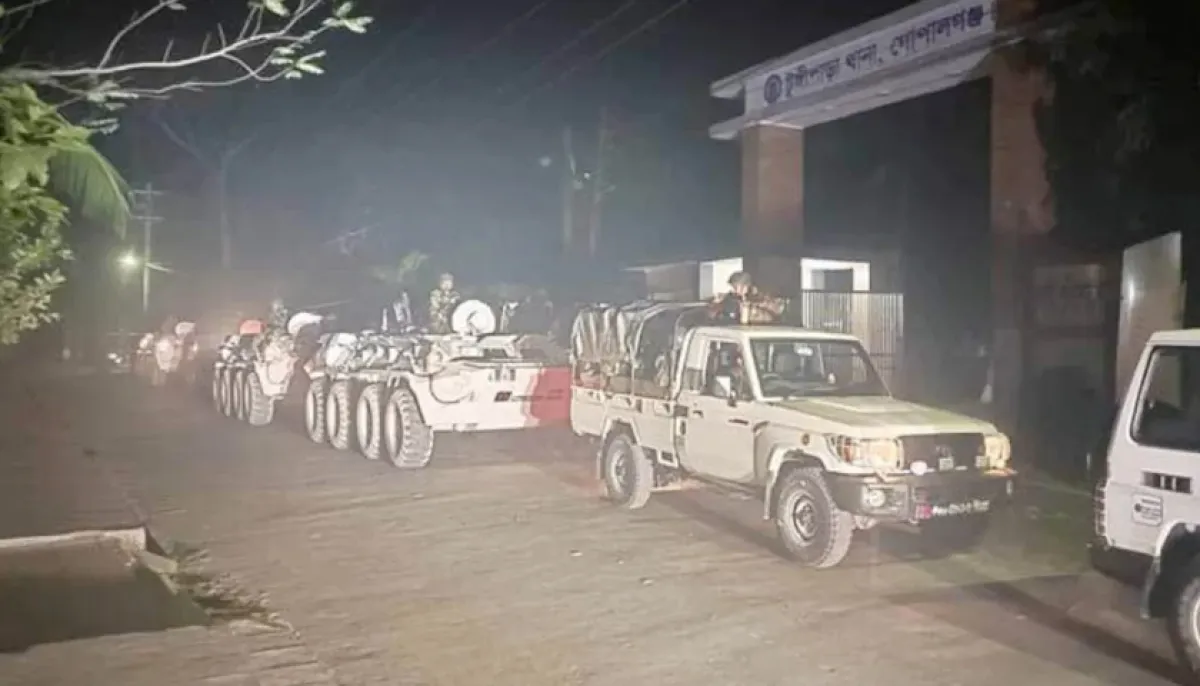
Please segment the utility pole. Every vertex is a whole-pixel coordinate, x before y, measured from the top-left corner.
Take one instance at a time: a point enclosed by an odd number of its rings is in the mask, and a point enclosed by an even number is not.
[[[606,159],[610,135],[607,108],[602,107],[600,111],[596,162],[592,180],[592,204],[589,218],[588,251],[589,256],[594,258],[597,252],[599,236],[602,224],[602,209],[604,196],[607,192],[606,171]]]
[[[132,218],[141,223],[143,230],[143,246],[140,258],[142,311],[144,316],[149,314],[150,273],[152,268],[152,250],[154,225],[163,219],[154,213],[155,198],[164,192],[154,190],[151,184],[147,183],[144,188],[131,191],[133,208],[135,213]]]
[[[569,126],[563,129],[563,157],[561,186],[562,200],[562,243],[563,253],[568,255],[573,252],[575,231],[574,227],[576,206],[575,195],[577,187],[576,168],[572,142],[572,132]]]

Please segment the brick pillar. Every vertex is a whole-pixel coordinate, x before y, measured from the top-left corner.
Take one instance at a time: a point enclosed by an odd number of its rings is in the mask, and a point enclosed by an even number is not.
[[[991,112],[991,217],[993,256],[992,278],[993,360],[993,408],[996,421],[1007,431],[1016,431],[1028,350],[1027,339],[1027,286],[1030,281],[1030,250],[1042,240],[1055,222],[1049,187],[1044,171],[1045,153],[1036,129],[1035,107],[1047,92],[1045,76],[1037,70],[1018,70],[1000,52],[993,57],[991,72],[992,93]],[[1036,6],[1036,0],[999,0],[1001,28],[1022,22]]]
[[[742,167],[742,238],[746,268],[750,272],[758,286],[769,293],[790,296],[799,292],[801,283],[799,255],[803,254],[804,152],[804,131],[769,125],[758,125],[747,129],[741,134]]]

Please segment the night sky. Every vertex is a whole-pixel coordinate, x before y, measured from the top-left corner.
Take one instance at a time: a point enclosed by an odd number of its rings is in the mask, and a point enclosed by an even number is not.
[[[739,146],[708,140],[707,126],[740,113],[741,105],[709,97],[711,81],[909,4],[903,0],[867,0],[851,3],[774,0],[361,0],[357,5],[376,19],[367,35],[340,35],[320,46],[329,49],[323,76],[179,97],[164,105],[137,104],[125,113],[120,132],[99,142],[134,184],[150,183],[169,192],[159,251],[180,265],[209,266],[218,256],[209,167],[223,150],[245,139],[253,139],[229,169],[239,267],[285,269],[341,232],[372,225],[373,251],[396,256],[422,248],[443,263],[489,279],[518,280],[554,254],[561,221],[559,182],[563,129],[570,126],[583,165],[591,165],[601,107],[612,115],[614,144],[609,162],[614,189],[605,207],[604,259],[625,264],[693,254],[734,254],[738,242]],[[808,141],[808,226],[815,241],[852,243],[878,236],[894,244],[914,222],[928,235],[977,235],[986,230],[986,89],[976,85],[814,129]],[[125,16],[116,0],[57,0],[26,32],[26,54],[61,63],[97,54]],[[152,55],[171,37],[184,46],[220,18],[222,7],[239,13],[242,2],[190,0],[186,23],[152,27],[130,49]],[[174,146],[153,121],[156,116],[188,134],[208,164]],[[938,252],[939,239],[925,241],[924,253]]]

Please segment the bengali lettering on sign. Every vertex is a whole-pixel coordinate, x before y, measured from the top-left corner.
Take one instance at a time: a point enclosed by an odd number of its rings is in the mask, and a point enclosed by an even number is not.
[[[991,34],[995,29],[995,0],[961,0],[952,4],[858,40],[815,55],[802,63],[784,68],[761,76],[747,84],[746,103],[748,112],[817,92],[832,85],[850,82],[886,67],[903,63],[972,38]]]

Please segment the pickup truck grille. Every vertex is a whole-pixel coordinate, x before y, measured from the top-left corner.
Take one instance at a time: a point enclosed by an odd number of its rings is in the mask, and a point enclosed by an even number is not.
[[[984,439],[981,433],[956,433],[910,436],[901,437],[906,467],[917,461],[925,462],[931,470],[948,470],[945,459],[953,460],[953,469],[977,469],[976,457],[984,453]]]

